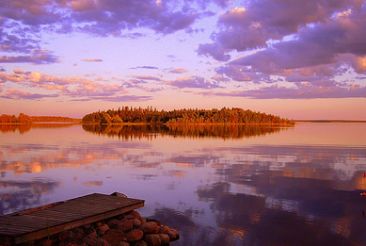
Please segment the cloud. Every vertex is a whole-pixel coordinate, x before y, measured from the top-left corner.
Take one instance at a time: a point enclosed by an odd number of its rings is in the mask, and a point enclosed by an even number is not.
[[[22,99],[35,100],[40,99],[53,97],[57,97],[59,95],[55,94],[44,94],[32,93],[15,89],[9,89],[4,93],[0,95],[1,98],[10,99]]]
[[[43,33],[60,33],[83,32],[100,36],[114,36],[123,37],[135,39],[146,35],[133,29],[148,29],[160,34],[165,35],[189,28],[197,19],[204,15],[203,9],[192,7],[190,3],[185,0],[178,1],[173,4],[166,1],[157,1],[153,0],[141,1],[120,1],[100,0],[96,1],[92,0],[71,1],[61,0],[30,0],[26,1],[16,0],[10,1],[2,1],[0,8],[0,51],[22,53],[15,56],[2,56],[3,62],[31,62],[37,64],[42,64],[33,60],[29,55],[35,51],[41,49],[41,37]],[[225,1],[218,1],[219,4],[223,5]],[[83,61],[91,61],[88,58]]]
[[[317,86],[306,84],[299,84],[296,88],[281,87],[276,85],[253,90],[249,90],[245,91],[237,92],[201,93],[207,95],[225,96],[236,97],[243,97],[259,99],[301,99],[324,98],[362,98],[366,97],[366,87],[353,86],[353,87],[327,86]]]
[[[184,1],[180,1],[173,5],[165,1],[158,2],[154,0],[142,1],[125,1],[95,0],[68,1],[62,0],[58,1],[52,0],[30,0],[26,2],[19,0],[3,2],[0,11],[0,15],[6,20],[18,22],[31,28],[43,28],[53,31],[62,32],[81,31],[103,36],[109,35],[118,36],[122,36],[126,30],[130,30],[134,28],[148,28],[158,33],[169,34],[186,28],[193,24],[200,14],[197,9],[192,8]],[[134,39],[140,34],[132,33]]]
[[[14,89],[10,89],[0,95],[1,98],[16,99],[39,99],[49,97],[65,96],[70,98],[71,101],[90,101],[94,100],[118,102],[133,101],[143,101],[150,100],[152,96],[130,95],[126,90],[121,83],[101,82],[96,80],[86,79],[82,77],[63,77],[50,75],[39,72],[23,71],[25,70],[17,69],[11,72],[0,72],[0,84],[7,82],[8,86],[20,85],[33,90],[38,90],[47,91],[51,94],[30,93]],[[134,88],[138,88],[135,85]]]
[[[135,67],[131,67],[130,69],[144,69],[155,70],[160,69],[158,67],[154,66],[139,66]]]
[[[192,77],[187,77],[179,78],[175,80],[169,81],[168,84],[174,87],[181,88],[179,89],[186,88],[207,89],[217,88],[221,88],[220,87],[217,82],[213,82],[209,81],[202,77],[198,77],[194,76]]]
[[[97,100],[114,102],[118,102],[145,101],[150,100],[153,98],[150,96],[146,96],[128,95],[122,95],[120,96],[95,96],[84,98],[73,99],[72,101],[92,101]]]
[[[152,81],[161,81],[161,78],[155,76],[145,75],[138,75],[133,77],[139,81],[149,80]]]
[[[310,28],[306,28],[300,31],[296,39],[277,43],[270,47],[248,56],[236,60],[231,63],[246,66],[250,66],[259,71],[275,73],[284,69],[294,69],[326,64],[338,63],[344,54],[351,54],[358,57],[366,55],[366,30],[363,25],[366,21],[366,8],[363,11],[351,14],[350,16],[339,18],[335,20],[324,23],[317,24]]]
[[[54,63],[58,62],[58,58],[48,51],[40,50],[35,50],[37,51],[33,51],[33,53],[29,55],[6,56],[0,56],[0,63],[26,63],[41,64],[45,64]]]
[[[202,55],[208,55],[220,61],[231,61],[216,68],[217,75],[239,82],[254,82],[261,86],[261,89],[230,93],[224,92],[219,95],[251,97],[256,98],[328,98],[365,97],[364,80],[361,75],[366,73],[366,31],[364,23],[366,22],[366,4],[364,0],[308,1],[303,5],[288,1],[262,0],[264,1],[248,1],[244,6],[233,8],[221,15],[218,24],[220,29],[211,36],[213,42],[200,45],[197,52]],[[277,82],[285,82],[292,86],[288,87],[278,86]],[[232,57],[236,52],[242,52],[236,57]],[[266,83],[272,83],[271,87]]]
[[[86,59],[82,59],[81,61],[88,62],[103,62],[103,59],[97,58],[84,58]]]
[[[175,67],[177,68],[173,68],[169,71],[170,73],[179,74],[186,73],[187,71],[187,69],[180,67]]]
[[[33,30],[22,25],[18,23],[7,20],[0,18],[0,51],[7,52],[18,52],[29,53],[34,50],[40,49],[39,42],[39,38],[33,34],[34,31],[38,32],[37,30]]]
[[[214,33],[212,36],[213,43],[201,45],[198,50],[199,54],[203,54],[210,55],[218,60],[228,60],[227,52],[231,50],[242,51],[268,47],[269,40],[276,40],[280,41],[288,35],[295,34],[303,29],[311,29],[311,24],[324,23],[331,22],[334,15],[351,9],[356,12],[362,8],[363,0],[341,0],[329,1],[309,0],[302,4],[295,1],[286,1],[264,0],[262,1],[247,1],[245,5],[239,7],[235,7],[220,16],[218,23],[219,27],[219,31]]]
[[[229,51],[229,49],[225,49],[223,46],[215,44],[200,44],[197,50],[197,53],[200,55],[212,56],[215,59],[219,61],[227,61],[230,59],[230,55],[226,54],[227,51]]]

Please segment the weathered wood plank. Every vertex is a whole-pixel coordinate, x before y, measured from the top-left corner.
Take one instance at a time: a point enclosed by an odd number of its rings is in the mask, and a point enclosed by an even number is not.
[[[144,201],[142,200],[128,198],[95,193],[84,196],[35,208],[29,209],[23,211],[0,217],[0,238],[11,238],[14,243],[21,243],[42,238],[57,233],[87,224],[93,223],[102,220],[122,214],[144,206]]]

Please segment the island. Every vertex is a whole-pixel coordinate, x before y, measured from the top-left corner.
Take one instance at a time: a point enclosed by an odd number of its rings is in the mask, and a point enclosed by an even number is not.
[[[113,109],[104,111],[95,112],[85,115],[82,119],[82,125],[112,125],[135,124],[161,124],[168,125],[191,124],[245,124],[268,125],[274,125],[291,126],[295,124],[294,121],[270,114],[237,108],[205,109],[188,109],[160,110],[150,107],[144,108],[123,107],[116,110]]]

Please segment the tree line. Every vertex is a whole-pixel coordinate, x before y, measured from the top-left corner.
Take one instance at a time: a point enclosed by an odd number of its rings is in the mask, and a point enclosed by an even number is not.
[[[294,125],[293,121],[269,114],[236,108],[206,109],[177,109],[168,111],[164,110],[158,110],[151,107],[143,108],[121,107],[121,108],[95,112],[85,115],[82,119],[83,124],[109,125],[128,124],[134,123],[141,124],[258,124],[281,125]]]
[[[34,122],[50,122],[48,123],[55,122],[62,122],[73,123],[80,122],[80,120],[78,119],[71,118],[67,117],[55,116],[29,116],[25,114],[21,113],[17,116],[4,114],[0,115],[0,124],[31,124]]]

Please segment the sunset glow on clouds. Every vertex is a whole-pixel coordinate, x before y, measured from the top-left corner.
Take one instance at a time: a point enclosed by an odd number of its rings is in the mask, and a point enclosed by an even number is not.
[[[270,0],[242,1],[218,0],[206,1],[200,0],[160,1],[66,0],[8,0],[0,4],[0,97],[1,113],[51,114],[81,116],[92,111],[123,106],[155,106],[159,108],[169,108],[195,107],[204,108],[232,106],[264,111],[298,119],[366,119],[366,0],[313,0],[301,1]]]

